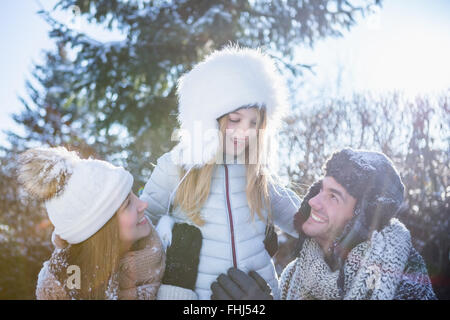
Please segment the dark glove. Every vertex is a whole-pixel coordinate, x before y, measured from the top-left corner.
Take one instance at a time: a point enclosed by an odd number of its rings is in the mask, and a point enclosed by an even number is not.
[[[314,197],[319,194],[322,187],[322,179],[314,183],[310,186],[306,195],[303,199],[300,207],[298,211],[294,217],[294,226],[299,236],[298,240],[295,246],[294,252],[295,252],[297,257],[299,255],[303,247],[304,242],[307,237],[304,233],[302,228],[303,224],[307,221],[310,215],[311,208],[308,202]]]
[[[219,275],[216,281],[212,283],[211,287],[212,293],[211,300],[273,300],[273,296],[271,294],[271,289],[264,279],[255,271],[250,271],[248,275],[236,268],[230,268],[227,273],[227,275],[223,274]]]
[[[266,226],[265,238],[263,242],[266,249],[270,256],[270,258],[274,256],[278,250],[278,236],[276,232],[273,224],[270,224]]]
[[[176,223],[173,228],[172,233],[172,239],[170,247],[168,247],[166,254],[166,267],[163,279],[162,280],[162,284],[171,285],[188,289],[194,290],[198,272],[199,258],[202,241],[202,236],[200,231],[197,227],[184,223]]]

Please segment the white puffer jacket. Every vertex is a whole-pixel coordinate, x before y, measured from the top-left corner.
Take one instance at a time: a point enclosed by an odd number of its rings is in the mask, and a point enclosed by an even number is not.
[[[210,194],[201,211],[205,224],[200,229],[203,237],[197,281],[195,290],[200,300],[210,300],[211,293],[210,286],[221,273],[226,273],[229,268],[233,266],[245,271],[255,270],[264,278],[271,287],[275,298],[278,298],[278,281],[274,265],[264,246],[266,221],[261,221],[256,214],[252,223],[246,196],[246,169],[244,165],[227,165],[216,165],[212,178]],[[154,170],[141,195],[141,199],[148,202],[147,214],[156,225],[160,217],[166,213],[170,195],[180,180],[178,167],[173,163],[169,152],[158,159],[157,165]],[[293,218],[300,205],[300,199],[293,191],[279,187],[275,188],[271,187],[269,191],[274,224],[287,233],[296,237],[297,235],[293,226]],[[177,206],[171,214],[176,221],[191,223],[183,212]],[[267,210],[262,211],[267,218]]]

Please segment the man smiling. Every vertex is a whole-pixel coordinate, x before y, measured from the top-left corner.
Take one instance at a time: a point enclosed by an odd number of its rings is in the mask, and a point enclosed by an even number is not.
[[[436,299],[422,258],[412,245],[409,231],[395,216],[407,208],[404,204],[404,186],[391,161],[382,153],[344,149],[332,155],[325,165],[323,177],[311,186],[293,222],[299,235],[298,257],[284,269],[279,283],[281,299],[292,300],[319,299]],[[213,299],[271,299],[270,291],[256,272],[251,271],[248,275],[237,269],[230,269],[227,275],[221,275],[212,286]]]
[[[325,252],[329,251],[333,241],[339,234],[347,222],[352,218],[357,200],[352,196],[332,177],[327,176],[322,181],[321,188],[321,192],[308,201],[311,208],[309,217],[303,225],[303,232],[310,237],[315,239]]]

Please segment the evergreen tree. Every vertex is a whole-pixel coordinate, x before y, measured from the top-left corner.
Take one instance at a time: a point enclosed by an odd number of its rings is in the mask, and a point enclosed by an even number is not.
[[[373,6],[379,5],[379,1],[364,1],[362,7],[354,6],[351,1],[328,0],[310,1],[212,1],[208,0],[150,1],[114,1],[61,0],[56,6],[66,11],[75,6],[87,21],[120,31],[127,36],[123,41],[99,42],[58,22],[47,12],[41,12],[52,27],[51,36],[64,46],[77,51],[76,57],[66,71],[70,76],[70,85],[65,90],[67,99],[61,100],[65,105],[76,105],[77,112],[95,117],[89,130],[91,139],[105,139],[113,134],[121,137],[118,145],[110,144],[123,152],[118,153],[108,152],[120,164],[126,164],[136,178],[136,183],[142,185],[148,176],[150,166],[160,155],[173,147],[176,142],[171,141],[171,133],[177,125],[176,118],[177,99],[175,94],[177,81],[180,76],[211,51],[231,43],[252,47],[260,46],[280,62],[280,68],[289,70],[295,74],[301,74],[302,66],[292,64],[291,59],[295,47],[299,45],[313,45],[317,40],[330,36],[338,36],[344,28],[349,28],[355,24],[355,16],[369,12]]]
[[[45,64],[35,66],[33,74],[34,84],[27,82],[28,99],[21,98],[25,110],[13,116],[25,133],[7,132],[10,146],[0,148],[0,271],[0,298],[33,299],[37,276],[44,260],[48,259],[52,248],[49,240],[52,229],[42,205],[26,197],[17,183],[14,163],[18,154],[33,146],[66,146],[81,153],[82,157],[94,156],[127,167],[135,178],[135,190],[147,180],[152,169],[150,164],[175,144],[169,137],[176,126],[176,84],[179,77],[207,54],[230,43],[253,47],[262,47],[279,62],[280,69],[300,76],[305,66],[295,65],[291,61],[296,45],[313,46],[318,39],[340,35],[341,31],[354,25],[356,15],[369,13],[372,7],[380,5],[380,1],[356,1],[328,0],[306,1],[248,1],[174,0],[170,1],[120,0],[61,0],[55,8],[69,11],[76,7],[87,22],[120,31],[125,35],[122,41],[101,42],[52,18],[52,12],[39,12],[52,28],[50,35],[58,45],[56,52],[47,52]]]

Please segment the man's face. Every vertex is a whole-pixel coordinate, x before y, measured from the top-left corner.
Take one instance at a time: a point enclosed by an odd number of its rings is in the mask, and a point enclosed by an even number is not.
[[[330,244],[342,231],[347,222],[353,217],[355,206],[357,201],[332,177],[325,177],[322,182],[322,187],[319,194],[307,201],[311,207],[311,213],[309,218],[303,225],[303,230],[306,235],[314,239],[320,244]]]

